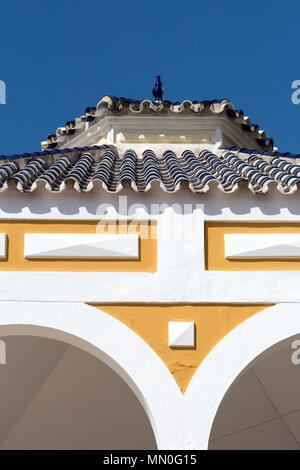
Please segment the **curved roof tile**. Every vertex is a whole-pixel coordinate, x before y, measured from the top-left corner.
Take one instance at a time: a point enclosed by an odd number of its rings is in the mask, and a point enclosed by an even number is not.
[[[172,151],[167,151],[162,155],[157,155],[151,148],[143,153],[142,158],[138,158],[133,150],[128,149],[121,159],[113,146],[95,146],[33,153],[10,157],[2,156],[3,163],[0,167],[0,191],[5,191],[10,184],[14,184],[22,193],[31,193],[41,186],[53,193],[62,192],[69,184],[78,192],[88,192],[99,185],[107,192],[116,193],[129,186],[133,190],[139,193],[144,193],[151,190],[153,184],[158,183],[161,189],[168,193],[174,193],[185,187],[196,194],[203,194],[216,185],[224,193],[233,193],[245,186],[253,193],[258,195],[266,193],[273,185],[283,194],[292,194],[297,190],[300,182],[300,166],[290,161],[292,155],[286,160],[277,152],[260,152],[249,149],[221,149],[215,154],[208,150],[204,150],[197,154],[188,149],[177,155]]]
[[[226,99],[216,100],[218,99],[197,101],[185,100],[181,102],[174,102],[168,101],[154,102],[147,99],[143,100],[135,100],[122,97],[116,97],[104,96],[99,102],[96,107],[87,107],[84,114],[80,117],[66,123],[64,127],[59,127],[55,134],[49,134],[43,145],[44,150],[54,148],[58,145],[58,139],[63,136],[66,137],[74,135],[78,130],[82,129],[84,123],[93,121],[96,117],[97,111],[104,108],[109,110],[112,114],[128,114],[126,113],[139,114],[149,112],[158,115],[169,111],[175,113],[202,113],[207,112],[215,114],[224,113],[237,124],[246,132],[252,133],[258,144],[263,147],[272,148],[274,144],[273,139],[267,138],[265,131],[259,129],[258,125],[252,123],[250,118],[245,116],[242,110],[236,110],[233,104]]]

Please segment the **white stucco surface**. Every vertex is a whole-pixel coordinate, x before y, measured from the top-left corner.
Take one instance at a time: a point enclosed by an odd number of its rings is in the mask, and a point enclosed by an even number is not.
[[[142,403],[150,421],[159,447],[165,449],[172,449],[181,448],[183,442],[181,409],[182,395],[174,379],[163,362],[157,355],[136,333],[114,318],[90,306],[81,303],[71,302],[0,302],[0,335],[5,336],[9,335],[26,334],[51,338],[63,341],[83,349],[97,356],[119,374],[130,387]]]
[[[300,271],[205,271],[204,221],[300,222],[300,197],[297,193],[285,197],[275,189],[260,197],[251,195],[247,189],[240,191],[239,195],[225,195],[217,189],[200,198],[184,190],[170,196],[157,188],[139,198],[128,189],[120,197],[100,191],[82,194],[69,190],[57,195],[38,190],[33,194],[23,195],[10,188],[1,195],[0,218],[4,220],[26,219],[31,220],[97,220],[101,219],[142,220],[156,220],[158,229],[157,254],[157,273],[98,272],[24,272],[0,271],[0,335],[25,331],[68,341],[97,355],[123,377],[139,398],[150,419],[159,449],[206,448],[212,423],[223,396],[234,379],[249,362],[269,346],[300,331],[299,309],[300,299]],[[227,335],[210,353],[200,366],[183,396],[175,381],[164,363],[142,339],[122,323],[95,308],[88,306],[86,302],[111,303],[126,302],[173,303],[275,303],[279,304],[255,315]]]
[[[175,381],[164,363],[142,339],[122,323],[97,309],[77,302],[0,302],[0,334],[4,336],[23,334],[52,338],[77,346],[101,359],[123,378],[140,400],[152,425],[159,449],[206,449],[213,421],[223,397],[231,384],[243,369],[256,357],[269,347],[300,332],[300,304],[278,304],[255,315],[237,327],[217,344],[199,367],[183,396]]]
[[[259,303],[300,302],[300,271],[285,271],[283,276],[281,271],[205,271],[204,221],[300,222],[300,197],[297,193],[288,196],[280,195],[276,189],[262,196],[251,195],[248,189],[241,190],[239,194],[225,195],[217,189],[204,196],[194,196],[187,190],[182,190],[174,195],[167,195],[157,188],[146,194],[139,200],[131,190],[122,192],[121,196],[108,194],[103,191],[97,191],[87,194],[80,194],[71,189],[58,196],[41,191],[28,195],[21,194],[14,190],[8,190],[1,195],[0,219],[87,220],[114,219],[127,220],[156,220],[158,227],[157,258],[157,272],[152,273],[100,272],[8,272],[0,271],[0,299],[7,300],[46,301],[50,299],[56,301],[121,302],[126,298],[126,302],[249,302]]]

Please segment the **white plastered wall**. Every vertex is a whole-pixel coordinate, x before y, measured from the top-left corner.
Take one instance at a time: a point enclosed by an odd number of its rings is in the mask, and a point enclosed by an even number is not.
[[[165,449],[178,449],[183,445],[182,413],[180,411],[182,400],[182,395],[174,379],[163,362],[151,348],[135,333],[125,325],[109,315],[83,303],[71,302],[58,302],[54,305],[50,302],[2,302],[0,308],[0,336],[17,335],[29,335],[45,337],[63,341],[78,347],[98,357],[114,370],[128,384],[142,404],[151,423],[157,443],[158,448]]]
[[[24,195],[14,190],[8,190],[1,194],[1,203],[0,218],[80,220],[87,219],[152,219],[158,222],[158,248],[157,273],[79,272],[8,272],[0,271],[0,300],[108,302],[235,302],[271,303],[300,301],[300,271],[285,271],[284,275],[279,271],[225,271],[205,271],[204,248],[204,220],[281,222],[300,221],[300,193],[284,196],[275,189],[262,196],[253,196],[249,190],[245,189],[233,194],[225,194],[216,189],[203,196],[196,196],[186,189],[169,196],[157,187],[142,196],[130,190],[113,195],[97,190],[82,195],[71,189],[56,195],[41,191],[37,191],[29,195]]]
[[[283,340],[300,333],[300,303],[281,303],[267,309],[251,317],[233,330],[220,341],[207,356],[198,369],[192,379],[185,394],[184,404],[185,428],[185,447],[193,449],[207,449],[212,425],[222,399],[230,386],[247,365],[267,349]]]
[[[129,190],[117,195],[110,195],[103,191],[81,194],[69,189],[58,195],[50,194],[39,190],[30,195],[24,195],[11,189],[1,194],[0,217],[6,219],[58,219],[63,220],[106,219],[155,219],[158,225],[158,264],[156,273],[8,272],[0,271],[0,325],[33,325],[50,328],[66,333],[91,344],[100,351],[113,368],[121,370],[143,403],[153,426],[159,448],[206,448],[211,425],[219,404],[228,387],[242,369],[258,354],[276,342],[300,332],[300,323],[298,319],[300,271],[221,272],[205,271],[204,260],[204,220],[243,221],[300,221],[300,196],[296,193],[290,196],[283,196],[274,189],[262,197],[254,196],[246,189],[228,196],[216,189],[203,196],[197,196],[184,189],[170,196],[157,188],[141,196]],[[121,323],[85,304],[85,302],[152,302],[191,303],[196,302],[281,303],[256,315],[232,332],[218,344],[199,368],[183,397],[165,365],[141,339]],[[278,312],[277,328],[274,334],[267,334],[274,319],[264,312]],[[224,364],[224,351],[229,371],[226,376],[219,375],[220,364]],[[109,334],[103,335],[99,318],[106,324]],[[291,313],[288,322],[283,314],[288,308]],[[233,362],[238,350],[241,356],[240,362]],[[255,339],[261,330],[261,341]],[[166,400],[170,404],[164,412]],[[136,362],[137,352],[141,360]],[[0,334],[6,334],[1,327]]]
[[[273,345],[300,332],[300,305],[296,303],[283,303],[269,308],[253,316],[234,329],[216,345],[200,366],[183,395],[163,362],[149,346],[137,335],[123,324],[105,313],[81,303],[57,302],[54,310],[52,302],[2,302],[0,318],[0,335],[33,335],[60,340],[81,348],[102,360],[123,378],[140,400],[149,418],[156,438],[158,449],[207,449],[211,428],[219,406],[228,388],[248,364],[264,351]]]

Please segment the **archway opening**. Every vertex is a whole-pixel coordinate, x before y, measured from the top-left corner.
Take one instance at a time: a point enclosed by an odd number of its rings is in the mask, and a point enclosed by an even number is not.
[[[300,449],[300,334],[279,342],[262,353],[243,370],[232,384],[225,395],[217,411],[210,434],[209,449],[215,450],[222,449]]]
[[[119,375],[101,360],[88,352],[68,343],[44,337],[19,335],[1,336],[0,381],[0,449],[156,449],[156,442],[150,422],[142,405],[131,389]]]

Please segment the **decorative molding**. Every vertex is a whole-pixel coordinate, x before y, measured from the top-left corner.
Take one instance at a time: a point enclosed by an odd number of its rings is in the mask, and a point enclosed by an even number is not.
[[[56,204],[52,207],[48,198],[42,198],[36,192],[26,199],[26,207],[19,203],[21,198],[10,191],[3,199],[0,214],[0,232],[6,233],[9,241],[8,258],[0,262],[0,287],[1,300],[19,299],[30,301],[44,300],[77,301],[100,303],[145,302],[178,303],[257,303],[300,302],[300,259],[230,260],[225,258],[224,245],[224,233],[300,233],[300,210],[298,195],[288,198],[288,207],[282,206],[281,213],[277,210],[285,196],[275,195],[269,198],[251,201],[245,192],[241,193],[241,198],[228,208],[228,199],[223,199],[216,193],[203,207],[199,198],[193,197],[187,192],[175,193],[171,202],[169,194],[161,197],[160,189],[152,194],[148,193],[147,202],[128,195],[127,203],[131,214],[124,218],[123,199],[104,194],[99,209],[99,195],[95,192],[84,198],[86,208],[78,210],[83,200],[79,193],[75,198],[68,193],[56,198]],[[147,239],[140,237],[141,260],[80,260],[24,259],[24,233],[34,232],[55,233],[96,233],[95,207],[99,210],[97,218],[111,220],[120,219],[131,224],[132,220],[157,219],[157,236]],[[150,214],[151,204],[164,204],[165,209],[158,213]],[[183,215],[184,208],[194,208],[190,214]],[[183,231],[183,221],[187,230]]]
[[[146,341],[165,363],[173,376],[183,394],[184,394],[192,377],[200,364],[211,350],[222,338],[239,324],[251,316],[256,314],[269,306],[262,304],[224,304],[220,303],[186,304],[176,304],[152,303],[109,303],[103,304],[91,303],[92,306],[110,315],[125,324]],[[173,331],[176,341],[180,335],[181,331],[186,329],[185,325],[190,325],[193,321],[190,331],[190,338],[180,337],[180,345],[170,345],[167,336],[168,322],[170,333],[174,325]]]
[[[222,277],[224,278],[225,271],[265,271],[300,271],[300,226],[299,222],[272,220],[258,221],[215,221],[205,221],[205,243],[206,251],[205,266],[208,271],[223,271]],[[256,276],[255,281],[255,295],[257,295],[258,281]],[[266,288],[266,278],[264,275],[263,280],[262,291]],[[275,300],[268,299],[272,304]],[[280,276],[280,282],[282,282],[282,276]],[[250,293],[251,288],[246,289]],[[243,292],[245,288],[243,283]]]
[[[300,234],[291,234],[284,233],[280,234],[224,234],[225,250],[225,255],[226,259],[239,258],[300,258]]]
[[[172,322],[168,322],[169,347],[195,347],[195,326],[194,322],[183,322],[176,321]]]
[[[141,220],[118,221],[111,217],[107,221],[102,219],[100,225],[98,220],[31,220],[21,219],[13,221],[0,218],[0,234],[5,233],[7,237],[7,256],[0,260],[0,272],[14,272],[13,277],[19,271],[37,271],[40,279],[44,272],[63,273],[78,272],[81,277],[83,273],[110,273],[153,273],[157,271],[157,225],[155,221]],[[35,236],[43,237],[42,245],[36,244]],[[104,240],[105,246],[101,243],[97,246],[100,236]],[[74,295],[78,291],[79,285],[72,290]],[[115,237],[112,245],[106,241]],[[29,246],[26,242],[26,234],[30,239]],[[61,288],[66,289],[66,284],[62,284]],[[80,240],[74,238],[80,234]],[[90,281],[84,285],[87,289]],[[54,288],[56,293],[61,289]],[[61,240],[57,243],[56,236]],[[1,293],[5,292],[3,285]],[[35,287],[32,291],[36,292]],[[88,247],[84,247],[86,243]]]
[[[60,234],[24,233],[24,257],[28,259],[35,258],[76,258],[109,259],[113,258],[120,259],[139,259],[139,235],[135,234],[118,234],[114,235],[108,234]]]

